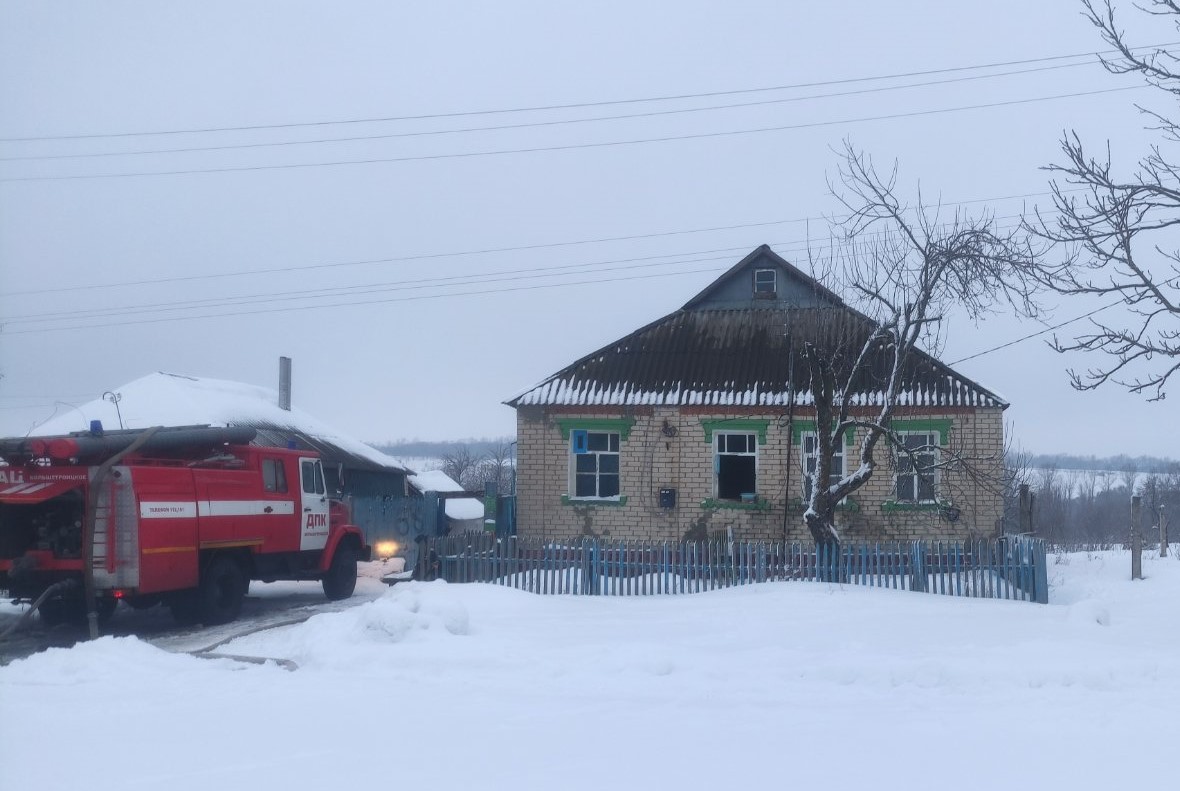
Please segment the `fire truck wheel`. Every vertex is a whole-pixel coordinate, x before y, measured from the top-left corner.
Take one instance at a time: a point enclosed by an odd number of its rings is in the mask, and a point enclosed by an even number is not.
[[[175,621],[180,625],[189,626],[197,623],[200,617],[199,606],[196,591],[185,591],[171,595],[168,599],[168,605]]]
[[[214,559],[209,565],[202,576],[199,593],[200,620],[207,625],[217,625],[230,622],[238,618],[246,591],[246,577],[241,567],[233,558],[222,556]]]
[[[353,595],[357,578],[357,565],[359,558],[359,554],[356,548],[350,544],[337,547],[329,567],[322,580],[323,589],[328,599],[333,601],[346,599]]]
[[[147,594],[145,595],[132,596],[122,599],[132,608],[138,610],[144,610],[152,608],[160,604],[162,600],[162,596],[155,594]]]

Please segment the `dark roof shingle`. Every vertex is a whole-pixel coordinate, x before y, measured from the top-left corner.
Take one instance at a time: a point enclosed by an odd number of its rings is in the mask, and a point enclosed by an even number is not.
[[[798,307],[775,303],[754,307],[711,309],[702,306],[703,298],[728,278],[740,277],[743,266],[772,252],[762,246],[680,309],[582,358],[505,403],[515,407],[531,405],[651,405],[786,406],[792,399],[801,406],[810,403],[809,374],[802,350],[809,341],[825,351],[840,381],[846,379],[855,359],[875,327],[871,319],[840,301],[835,295],[792,266],[788,274],[824,296],[823,306]],[[999,396],[958,373],[925,352],[915,351],[904,368],[898,403],[910,405],[1007,407],[1007,403]],[[893,356],[883,346],[873,352],[852,382],[854,404],[879,405],[886,387]]]

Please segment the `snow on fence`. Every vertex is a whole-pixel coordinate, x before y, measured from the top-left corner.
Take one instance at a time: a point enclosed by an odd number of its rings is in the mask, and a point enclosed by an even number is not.
[[[498,538],[492,535],[466,534],[430,539],[421,576],[456,583],[480,582],[498,584],[541,594],[599,595],[656,595],[694,593],[739,585],[789,580],[843,583],[946,595],[1018,600],[1048,603],[1046,548],[1042,540],[1020,536],[959,543],[922,541],[828,546],[719,540],[703,542],[626,542],[587,538],[568,542]]]

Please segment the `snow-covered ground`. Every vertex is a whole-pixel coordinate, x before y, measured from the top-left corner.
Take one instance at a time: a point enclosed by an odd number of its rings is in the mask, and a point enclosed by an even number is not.
[[[132,637],[109,637],[67,649],[53,649],[0,668],[0,789],[250,789],[694,789],[747,788],[1160,789],[1180,787],[1180,756],[1175,747],[1180,711],[1180,560],[1147,557],[1144,581],[1131,582],[1126,552],[1064,555],[1050,570],[1052,605],[962,599],[824,584],[779,583],[687,596],[640,598],[543,597],[487,585],[399,584],[379,598],[293,626],[240,638],[220,651],[293,660],[299,670],[173,654]]]

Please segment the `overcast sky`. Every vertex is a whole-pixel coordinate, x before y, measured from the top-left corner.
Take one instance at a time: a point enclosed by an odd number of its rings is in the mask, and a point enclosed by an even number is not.
[[[846,137],[884,163],[899,160],[901,193],[973,211],[991,209],[1004,225],[1044,197],[1062,129],[1075,129],[1129,165],[1147,140],[1132,104],[1154,99],[1143,90],[1134,78],[1109,76],[1089,58],[1044,59],[1103,48],[1072,0],[947,2],[424,3],[6,2],[0,12],[0,207],[0,435],[25,434],[39,421],[155,370],[275,386],[279,355],[294,358],[294,403],[332,425],[368,441],[509,435],[515,414],[501,403],[586,353],[676,309],[764,241],[806,270],[806,238],[827,240],[826,217],[839,211],[826,186],[837,165],[833,149]],[[1059,356],[1035,338],[955,366],[1012,402],[1007,414],[1016,442],[1030,451],[1180,456],[1176,406],[1109,389],[1083,394],[1070,389],[1065,370],[1087,360]],[[951,363],[1042,329],[999,315],[978,326],[952,323],[942,358]],[[1052,322],[1081,315],[1094,305],[1060,300]],[[1147,29],[1135,36],[1141,44],[1171,43],[1177,31]]]

